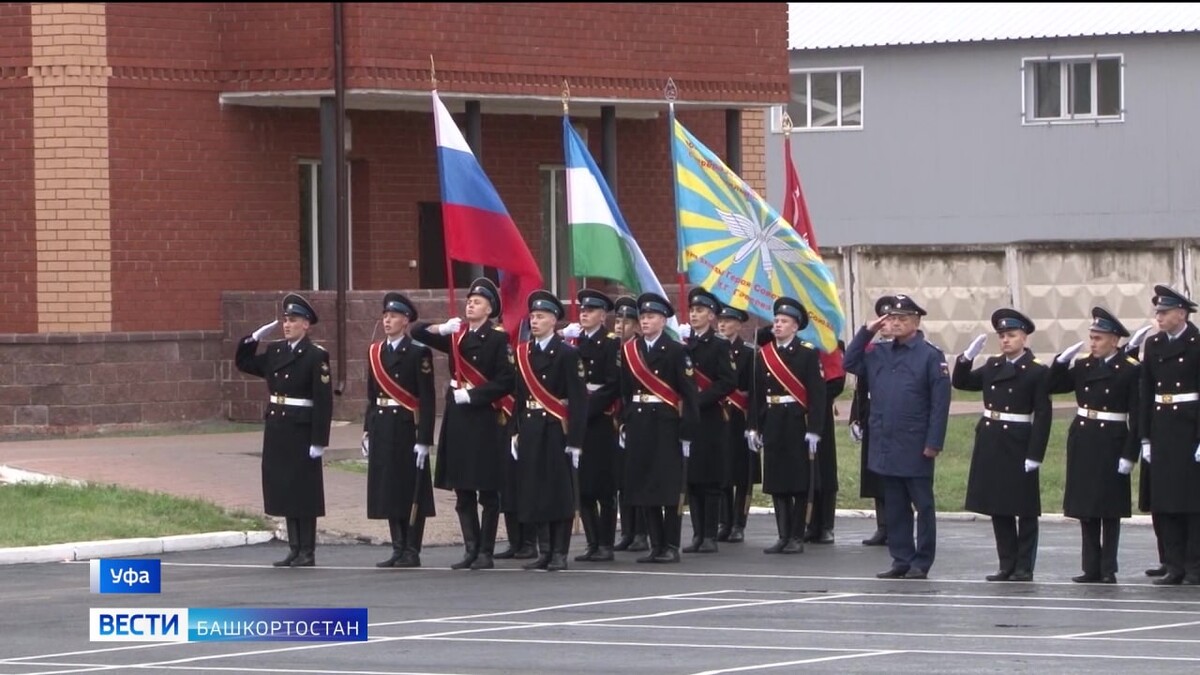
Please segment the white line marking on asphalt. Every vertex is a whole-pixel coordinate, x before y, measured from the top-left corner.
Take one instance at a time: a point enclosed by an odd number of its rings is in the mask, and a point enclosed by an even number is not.
[[[1058,636],[1063,639],[1074,638],[1083,638],[1133,632],[1146,631],[1163,629],[1199,625],[1200,621],[1187,622],[1147,626],[1099,631]]]
[[[891,651],[877,651],[868,653],[846,654],[810,659],[762,664],[715,670],[710,670],[696,673],[695,675],[719,675],[727,673],[743,672],[824,662],[895,654],[903,652]]]

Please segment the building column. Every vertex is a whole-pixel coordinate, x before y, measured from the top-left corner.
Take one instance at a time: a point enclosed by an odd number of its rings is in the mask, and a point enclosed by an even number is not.
[[[108,110],[108,79],[111,73],[107,60],[106,12],[104,3],[31,3],[32,64],[30,69],[33,91],[35,203],[37,248],[37,323],[39,332],[106,332],[112,329],[112,288]]]
[[[741,133],[741,159],[742,165],[740,175],[746,183],[766,199],[767,179],[765,148],[766,126],[765,128],[766,113],[765,109],[747,109],[741,111],[740,119]],[[773,139],[779,137],[772,135]]]

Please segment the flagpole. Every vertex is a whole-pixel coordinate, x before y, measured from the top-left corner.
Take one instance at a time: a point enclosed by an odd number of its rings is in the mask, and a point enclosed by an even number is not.
[[[679,309],[687,306],[685,252],[682,246],[681,226],[679,220],[679,188],[677,170],[678,162],[675,156],[675,144],[674,140],[675,128],[675,110],[674,105],[678,95],[678,89],[672,78],[669,78],[663,90],[664,96],[668,103],[669,119],[669,143],[672,155],[672,174],[675,196],[675,203],[677,238],[677,282],[679,298]]]
[[[574,267],[574,253],[572,243],[572,236],[568,236],[566,244],[569,250],[568,261],[569,270],[568,281],[569,304],[570,308],[569,314],[570,322],[577,323],[579,319],[579,309],[577,301],[577,282]],[[561,97],[564,121],[569,125],[569,108],[570,90],[568,81],[564,78],[562,83]],[[569,189],[567,198],[569,201]]]
[[[447,319],[455,317],[455,310],[457,305],[455,295],[455,282],[453,270],[453,264],[448,245],[444,240],[443,244],[446,274],[448,306]],[[460,367],[460,354],[456,335],[450,335],[451,358],[454,378],[459,387],[463,386]],[[430,73],[432,88],[432,95],[437,98],[437,89],[436,70],[432,53],[430,59],[431,66]],[[445,218],[444,214],[445,204],[444,199],[442,203],[443,215],[443,233],[445,233]]]

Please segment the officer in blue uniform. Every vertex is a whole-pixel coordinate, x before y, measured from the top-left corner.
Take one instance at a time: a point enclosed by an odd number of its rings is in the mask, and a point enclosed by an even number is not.
[[[927,314],[911,297],[900,294],[883,304],[883,315],[859,330],[846,350],[845,369],[867,383],[870,389],[869,434],[869,467],[882,481],[888,549],[893,559],[891,568],[876,575],[881,578],[925,579],[934,561],[936,549],[936,517],[933,487],[934,463],[944,444],[950,405],[950,379],[944,353],[927,341],[920,328],[920,317]],[[872,341],[886,322],[890,341],[877,343]],[[917,513],[917,532],[915,544],[913,538],[913,507]]]

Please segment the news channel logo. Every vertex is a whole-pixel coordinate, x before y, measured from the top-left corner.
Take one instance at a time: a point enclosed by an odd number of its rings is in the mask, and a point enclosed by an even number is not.
[[[90,564],[90,587],[92,593],[103,594],[157,594],[161,592],[161,561],[156,559],[91,559]]]
[[[366,642],[368,635],[368,612],[365,608],[89,608],[89,640],[93,642]]]

